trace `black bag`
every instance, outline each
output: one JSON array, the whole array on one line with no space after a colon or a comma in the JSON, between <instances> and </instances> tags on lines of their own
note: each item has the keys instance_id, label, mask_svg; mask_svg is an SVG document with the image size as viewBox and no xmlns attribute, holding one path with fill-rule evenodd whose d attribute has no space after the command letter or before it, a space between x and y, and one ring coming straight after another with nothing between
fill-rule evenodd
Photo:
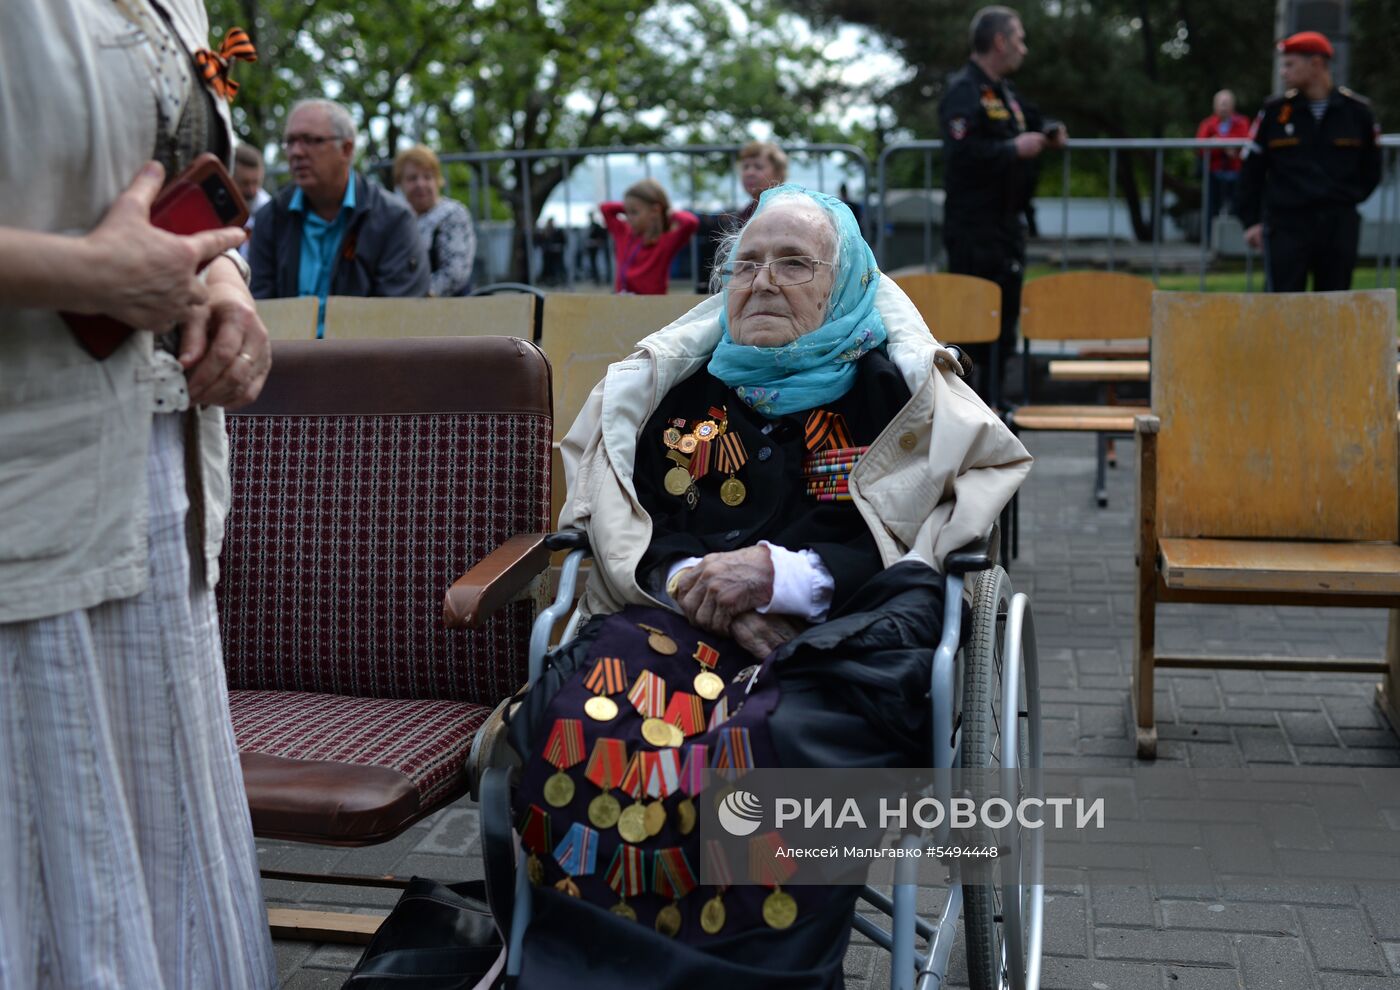
<instances>
[{"instance_id":1,"label":"black bag","mask_svg":"<svg viewBox=\"0 0 1400 990\"><path fill-rule=\"evenodd\" d=\"M449 885L415 876L364 952L342 990L488 990L497 986L504 970L505 948L486 899L486 881L479 880Z\"/></svg>"}]
</instances>

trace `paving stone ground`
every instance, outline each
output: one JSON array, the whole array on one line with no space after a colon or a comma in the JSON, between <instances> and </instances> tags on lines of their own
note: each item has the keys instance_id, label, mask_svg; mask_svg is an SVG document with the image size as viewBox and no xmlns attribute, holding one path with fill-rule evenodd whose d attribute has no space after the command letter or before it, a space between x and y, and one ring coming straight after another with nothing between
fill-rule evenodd
<instances>
[{"instance_id":1,"label":"paving stone ground","mask_svg":"<svg viewBox=\"0 0 1400 990\"><path fill-rule=\"evenodd\" d=\"M1043 988L1058 990L1400 990L1400 889L1370 885L1186 885L1065 887L1047 889ZM1099 510L1092 501L1093 440L1086 437L1035 433L1025 438L1038 463L1021 494L1023 536L1012 580L1032 598L1041 658L1047 766L1135 766L1129 694L1133 625L1133 446L1120 441L1123 466L1109 473L1110 506ZM1400 745L1372 701L1375 677L1360 675L1307 675L1225 671L1158 672L1159 763L1191 767L1237 767L1272 764L1400 767ZM1289 655L1379 656L1386 636L1383 612L1332 609L1167 606L1159 610L1158 641L1161 650ZM381 846L353 851L260 841L264 868L423 875L456 881L481 876L477 808L465 799ZM277 951L281 988L339 987L359 955L359 948L279 941ZM382 913L395 899L392 891L266 881L270 904ZM889 984L889 956L857 935L846 956L845 975L852 990L874 990ZM941 888L920 889L920 911L935 915L944 900ZM948 986L967 985L959 935Z\"/></svg>"}]
</instances>

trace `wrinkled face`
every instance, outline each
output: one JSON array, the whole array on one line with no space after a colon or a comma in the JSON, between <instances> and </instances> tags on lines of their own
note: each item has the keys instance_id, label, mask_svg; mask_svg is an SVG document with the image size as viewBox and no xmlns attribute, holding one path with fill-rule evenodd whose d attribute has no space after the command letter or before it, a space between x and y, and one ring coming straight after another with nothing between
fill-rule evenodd
<instances>
[{"instance_id":1,"label":"wrinkled face","mask_svg":"<svg viewBox=\"0 0 1400 990\"><path fill-rule=\"evenodd\" d=\"M1233 95L1226 90L1216 94L1214 101L1214 111L1215 115L1223 120L1227 119L1235 112L1235 103Z\"/></svg>"},{"instance_id":2,"label":"wrinkled face","mask_svg":"<svg viewBox=\"0 0 1400 990\"><path fill-rule=\"evenodd\" d=\"M741 159L739 165L741 182L747 194L752 198L756 198L764 191L779 183L772 163L764 153Z\"/></svg>"},{"instance_id":3,"label":"wrinkled face","mask_svg":"<svg viewBox=\"0 0 1400 990\"><path fill-rule=\"evenodd\" d=\"M1001 58L1003 74L1009 75L1017 71L1028 53L1023 26L1019 19L1011 19L1005 34L998 37L996 42Z\"/></svg>"},{"instance_id":4,"label":"wrinkled face","mask_svg":"<svg viewBox=\"0 0 1400 990\"><path fill-rule=\"evenodd\" d=\"M234 183L243 197L250 207L263 183L264 177L264 169L259 166L249 166L236 162L233 173Z\"/></svg>"},{"instance_id":5,"label":"wrinkled face","mask_svg":"<svg viewBox=\"0 0 1400 990\"><path fill-rule=\"evenodd\" d=\"M1285 89L1301 89L1312 83L1319 74L1325 70L1326 60L1319 56L1288 53L1281 56L1281 78Z\"/></svg>"},{"instance_id":6,"label":"wrinkled face","mask_svg":"<svg viewBox=\"0 0 1400 990\"><path fill-rule=\"evenodd\" d=\"M400 190L416 213L423 214L432 208L438 201L441 181L430 171L410 162L404 166L400 181Z\"/></svg>"},{"instance_id":7,"label":"wrinkled face","mask_svg":"<svg viewBox=\"0 0 1400 990\"><path fill-rule=\"evenodd\" d=\"M624 209L629 223L636 234L640 236L648 236L661 230L661 207L659 203L651 203L634 196L626 196L624 200Z\"/></svg>"},{"instance_id":8,"label":"wrinkled face","mask_svg":"<svg viewBox=\"0 0 1400 990\"><path fill-rule=\"evenodd\" d=\"M814 280L799 285L774 286L769 268L759 270L748 288L728 290L727 312L732 340L743 346L779 347L819 328L825 321L835 273L830 264L818 265ZM781 257L806 256L830 263L834 257L834 233L828 219L817 205L779 203L757 215L744 230L738 250L731 260L768 264Z\"/></svg>"},{"instance_id":9,"label":"wrinkled face","mask_svg":"<svg viewBox=\"0 0 1400 990\"><path fill-rule=\"evenodd\" d=\"M329 115L322 106L306 106L293 111L284 129L283 146L293 180L307 195L324 198L342 193L348 180L353 154L353 141L336 137Z\"/></svg>"}]
</instances>

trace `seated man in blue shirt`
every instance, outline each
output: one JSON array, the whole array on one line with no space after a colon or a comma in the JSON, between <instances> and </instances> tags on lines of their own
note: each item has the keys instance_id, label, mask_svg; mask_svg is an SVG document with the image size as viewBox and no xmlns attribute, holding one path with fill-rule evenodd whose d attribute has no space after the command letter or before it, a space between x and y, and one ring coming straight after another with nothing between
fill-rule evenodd
<instances>
[{"instance_id":1,"label":"seated man in blue shirt","mask_svg":"<svg viewBox=\"0 0 1400 990\"><path fill-rule=\"evenodd\" d=\"M296 103L288 117L282 141L293 181L256 214L251 251L252 293L258 299L314 295L320 298L317 335L322 336L327 295L399 297L427 295L431 268L410 207L352 171L356 132L350 113L339 103L315 98Z\"/></svg>"}]
</instances>

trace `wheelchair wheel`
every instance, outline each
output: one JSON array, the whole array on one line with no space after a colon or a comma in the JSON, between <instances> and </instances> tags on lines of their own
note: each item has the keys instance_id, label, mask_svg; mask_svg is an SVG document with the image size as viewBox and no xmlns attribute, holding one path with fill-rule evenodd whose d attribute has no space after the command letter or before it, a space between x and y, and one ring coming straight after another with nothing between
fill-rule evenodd
<instances>
[{"instance_id":1,"label":"wheelchair wheel","mask_svg":"<svg viewBox=\"0 0 1400 990\"><path fill-rule=\"evenodd\" d=\"M973 589L971 630L963 650L961 731L961 767L982 770L999 770L1003 765L1003 746L1014 740L1018 767L1024 768L1029 763L1029 739L1024 666L1016 688L1018 717L1016 726L1001 726L1004 632L1013 589L1007 573L999 566L980 573ZM1007 932L1002 902L1003 887L989 884L964 884L964 923L969 984L972 990L1001 990L1012 985L1011 960L1007 939L1019 940L1022 950L1014 956L1025 959L1026 932ZM995 832L972 835L973 842L988 846L998 840ZM1022 885L1022 919L1028 918L1029 886ZM1020 858L1020 844L1002 845L1003 856L1010 852ZM1019 873L1022 863L1017 862L1012 875ZM1018 772L1018 787L1025 788Z\"/></svg>"}]
</instances>

